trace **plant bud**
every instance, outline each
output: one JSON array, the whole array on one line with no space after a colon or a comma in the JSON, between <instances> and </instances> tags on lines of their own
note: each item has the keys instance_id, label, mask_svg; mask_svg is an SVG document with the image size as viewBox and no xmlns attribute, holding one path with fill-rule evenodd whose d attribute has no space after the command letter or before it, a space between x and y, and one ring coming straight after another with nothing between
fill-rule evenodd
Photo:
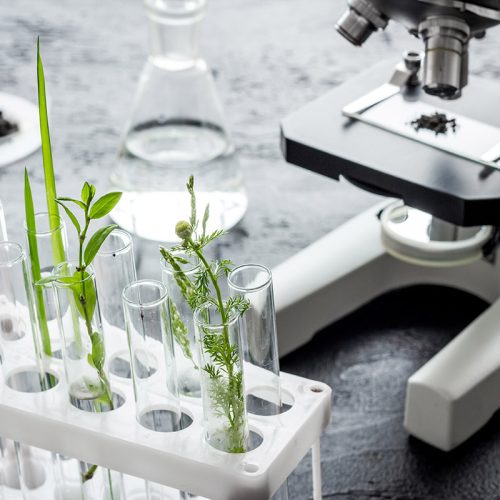
<instances>
[{"instance_id":1,"label":"plant bud","mask_svg":"<svg viewBox=\"0 0 500 500\"><path fill-rule=\"evenodd\" d=\"M176 225L175 230L176 234L180 239L185 240L189 239L191 237L192 231L190 225L187 221L183 220L180 220Z\"/></svg>"}]
</instances>

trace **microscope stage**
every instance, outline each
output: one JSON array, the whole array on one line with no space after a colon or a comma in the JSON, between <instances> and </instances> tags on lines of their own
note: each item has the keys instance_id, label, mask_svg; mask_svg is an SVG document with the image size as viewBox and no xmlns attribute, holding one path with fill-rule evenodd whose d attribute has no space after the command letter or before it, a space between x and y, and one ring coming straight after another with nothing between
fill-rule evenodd
<instances>
[{"instance_id":1,"label":"microscope stage","mask_svg":"<svg viewBox=\"0 0 500 500\"><path fill-rule=\"evenodd\" d=\"M336 179L342 176L364 189L403 199L407 205L420 209L449 222L462 226L485 225L496 225L500 223L500 172L497 168L485 165L435 148L370 124L342 116L342 108L388 81L392 74L397 61L385 61L354 77L318 99L308 104L284 119L281 127L283 153L287 161L320 174ZM426 106L460 115L500 129L500 114L497 107L500 102L500 86L492 81L475 77L471 77L460 99L448 101L427 95L420 88L412 89L412 99L416 98ZM477 136L478 142L484 135L478 126ZM474 143L473 131L469 140Z\"/></svg>"}]
</instances>

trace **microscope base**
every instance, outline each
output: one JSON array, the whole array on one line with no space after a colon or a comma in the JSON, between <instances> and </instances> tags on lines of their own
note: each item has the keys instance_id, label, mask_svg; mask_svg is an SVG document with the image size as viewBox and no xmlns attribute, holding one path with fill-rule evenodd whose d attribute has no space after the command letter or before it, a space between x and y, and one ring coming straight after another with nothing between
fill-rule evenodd
<instances>
[{"instance_id":1,"label":"microscope base","mask_svg":"<svg viewBox=\"0 0 500 500\"><path fill-rule=\"evenodd\" d=\"M277 267L273 271L280 353L284 355L308 342L318 331L380 295L399 288L421 284L443 285L464 290L493 303L500 295L500 265L481 259L464 266L437 268L419 266L398 260L388 254L381 243L378 213L393 201L386 200L354 218ZM500 397L497 390L500 380L500 360L494 355L500 351L500 340L495 328L500 322L500 300L479 317L439 353L413 375L408 382L405 416L405 427L409 433L442 450L450 450L474 434L500 406Z\"/></svg>"}]
</instances>

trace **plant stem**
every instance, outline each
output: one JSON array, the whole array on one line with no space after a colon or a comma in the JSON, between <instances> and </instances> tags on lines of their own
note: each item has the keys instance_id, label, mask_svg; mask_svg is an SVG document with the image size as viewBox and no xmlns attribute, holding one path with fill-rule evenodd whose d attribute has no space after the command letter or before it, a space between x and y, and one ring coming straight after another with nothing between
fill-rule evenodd
<instances>
[{"instance_id":1,"label":"plant stem","mask_svg":"<svg viewBox=\"0 0 500 500\"><path fill-rule=\"evenodd\" d=\"M220 289L217 278L214 274L210 266L202 253L195 244L190 237L189 242L191 247L203 264L209 274L212 283L216 292L218 305L221 316L221 320L223 324L226 324L227 319L225 310Z\"/></svg>"},{"instance_id":2,"label":"plant stem","mask_svg":"<svg viewBox=\"0 0 500 500\"><path fill-rule=\"evenodd\" d=\"M95 473L98 467L97 465L91 465L87 471L86 470L85 474L82 474L82 478L84 482L91 479Z\"/></svg>"},{"instance_id":3,"label":"plant stem","mask_svg":"<svg viewBox=\"0 0 500 500\"><path fill-rule=\"evenodd\" d=\"M217 297L218 306L221 317L221 321L223 326L224 338L225 342L230 343L228 328L227 323L227 317L220 289L217 278L214 274L210 266L205 258L203 254L190 238L188 241L196 254L205 267L210 277L211 282L214 287ZM233 376L233 367L231 362L227 365L229 378Z\"/></svg>"},{"instance_id":4,"label":"plant stem","mask_svg":"<svg viewBox=\"0 0 500 500\"><path fill-rule=\"evenodd\" d=\"M84 229L79 235L79 258L77 271L80 272L81 282L81 290L80 303L84 314L84 318L88 335L91 341L92 349L93 351L93 345L92 336L93 332L92 323L87 308L86 279L85 272L87 267L85 264L83 257L83 248L90 222L88 214L89 208L87 204L85 211L85 224ZM107 377L101 367L96 367L97 372L105 393L107 401L106 402L112 411L114 408L112 394ZM92 465L82 477L84 482L91 479L97 469L97 465ZM112 499L113 497L112 483L110 481L110 493ZM109 475L107 480L111 481Z\"/></svg>"}]
</instances>

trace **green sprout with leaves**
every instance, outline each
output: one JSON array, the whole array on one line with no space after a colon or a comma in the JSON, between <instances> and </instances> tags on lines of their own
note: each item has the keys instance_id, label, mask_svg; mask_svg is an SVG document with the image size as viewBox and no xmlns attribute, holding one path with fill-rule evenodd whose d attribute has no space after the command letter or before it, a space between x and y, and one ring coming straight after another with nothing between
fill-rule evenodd
<instances>
[{"instance_id":1,"label":"green sprout with leaves","mask_svg":"<svg viewBox=\"0 0 500 500\"><path fill-rule=\"evenodd\" d=\"M226 419L228 425L227 432L228 451L232 453L246 452L245 409L245 397L243 383L243 375L239 367L240 359L238 345L231 341L228 324L232 319L245 313L249 306L248 301L239 295L223 301L219 279L227 276L234 266L230 260L210 262L205 255L204 250L209 244L225 233L221 229L208 234L206 230L209 214L209 208L207 204L202 220L200 233L198 230L200 225L197 217L196 200L193 175L186 185L191 198L191 213L189 221L179 221L176 225L176 233L182 242L169 250L163 247L160 248L161 255L171 266L175 274L176 283L193 311L203 306L212 306L219 312L223 334L211 332L208 328L204 333L201 347L212 361L201 367L210 379L210 395L217 415ZM178 251L197 258L201 264L199 270L191 280L182 270L182 265L187 263L186 259L178 254ZM177 331L182 331L174 324L181 320L174 318L173 325L174 337Z\"/></svg>"},{"instance_id":2,"label":"green sprout with leaves","mask_svg":"<svg viewBox=\"0 0 500 500\"><path fill-rule=\"evenodd\" d=\"M86 332L91 342L91 353L88 353L87 358L89 365L95 369L99 379L100 386L96 386L92 381L86 381L87 389L94 393L100 393L95 400L97 412L103 407L110 410L114 409L113 397L110 385L105 369L105 350L102 335L93 329L92 320L96 308L97 296L95 287L88 269L108 235L118 226L113 224L102 227L95 232L87 241L90 224L94 220L100 219L108 215L120 200L122 193L116 192L109 193L94 201L96 190L95 186L85 182L81 192L81 200L63 197L59 197L56 201L64 210L77 232L79 244L78 263L75 271L72 276L53 276L40 281L43 283L53 281L58 281L66 285L72 291L74 302L79 315L84 319ZM83 225L79 220L75 213L68 207L67 203L72 203L83 211ZM97 469L97 465L91 465L87 471L81 476L84 481L91 479ZM81 338L77 347L81 347ZM75 335L80 331L75 331Z\"/></svg>"},{"instance_id":3,"label":"green sprout with leaves","mask_svg":"<svg viewBox=\"0 0 500 500\"><path fill-rule=\"evenodd\" d=\"M97 296L93 281L89 279L90 275L88 269L100 248L108 236L118 225L112 224L102 227L95 232L86 244L87 235L91 221L102 218L109 214L119 201L123 193L115 192L108 193L93 203L96 191L95 186L85 182L81 192L81 200L63 197L57 198L57 202L64 210L77 231L79 244L78 264L73 276L54 277L58 280L68 285L71 289L79 313L84 320L86 329L91 342L92 350L88 355L88 362L97 372L101 385L103 402L111 409L113 409L112 391L104 368L105 358L105 353L102 335L93 329L92 320L96 306ZM65 203L73 203L83 211L83 227L75 215Z\"/></svg>"}]
</instances>

